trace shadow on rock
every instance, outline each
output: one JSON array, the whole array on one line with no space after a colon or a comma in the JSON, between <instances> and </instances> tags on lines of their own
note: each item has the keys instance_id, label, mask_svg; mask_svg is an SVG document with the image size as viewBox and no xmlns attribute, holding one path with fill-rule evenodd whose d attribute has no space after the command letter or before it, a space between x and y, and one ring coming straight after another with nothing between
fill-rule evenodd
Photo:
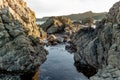
<instances>
[{"instance_id":1,"label":"shadow on rock","mask_svg":"<svg viewBox=\"0 0 120 80\"><path fill-rule=\"evenodd\" d=\"M84 64L79 63L81 62L74 62L74 66L76 67L77 71L82 73L89 78L97 73L97 69L90 65Z\"/></svg>"}]
</instances>

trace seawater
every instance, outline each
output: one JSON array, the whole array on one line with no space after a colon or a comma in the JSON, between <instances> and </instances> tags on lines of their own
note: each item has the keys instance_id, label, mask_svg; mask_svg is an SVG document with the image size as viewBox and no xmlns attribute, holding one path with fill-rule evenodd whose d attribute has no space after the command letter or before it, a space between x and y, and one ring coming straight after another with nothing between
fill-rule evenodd
<instances>
[{"instance_id":1,"label":"seawater","mask_svg":"<svg viewBox=\"0 0 120 80\"><path fill-rule=\"evenodd\" d=\"M49 53L47 57L47 58L46 62L41 65L40 70L40 76L39 80L88 80L88 78L86 77L81 73L77 71L74 65L74 63L73 54L71 54L65 50L65 44L62 44L54 46L50 46L46 47L45 45L45 49L47 49Z\"/></svg>"},{"instance_id":2,"label":"seawater","mask_svg":"<svg viewBox=\"0 0 120 80\"><path fill-rule=\"evenodd\" d=\"M47 21L36 21L36 24L41 25L45 23Z\"/></svg>"}]
</instances>

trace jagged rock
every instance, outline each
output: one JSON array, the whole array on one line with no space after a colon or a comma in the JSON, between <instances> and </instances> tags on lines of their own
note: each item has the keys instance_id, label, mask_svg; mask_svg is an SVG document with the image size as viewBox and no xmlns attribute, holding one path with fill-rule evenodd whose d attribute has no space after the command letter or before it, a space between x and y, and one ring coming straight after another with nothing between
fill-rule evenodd
<instances>
[{"instance_id":1,"label":"jagged rock","mask_svg":"<svg viewBox=\"0 0 120 80\"><path fill-rule=\"evenodd\" d=\"M65 46L65 48L68 52L73 53L77 51L76 46L77 45L73 45L75 44L69 42L69 44Z\"/></svg>"},{"instance_id":2,"label":"jagged rock","mask_svg":"<svg viewBox=\"0 0 120 80\"><path fill-rule=\"evenodd\" d=\"M5 75L0 75L0 80L21 80L19 76L15 76Z\"/></svg>"},{"instance_id":3,"label":"jagged rock","mask_svg":"<svg viewBox=\"0 0 120 80\"><path fill-rule=\"evenodd\" d=\"M40 39L42 39L42 37L41 37L37 26L36 25L35 20L35 16L33 12L27 7L25 2L22 0L1 0L0 3L0 79L3 80L20 80L22 79L21 76L24 77L24 75L28 75L29 76L29 80L34 76L34 74L40 65L45 61L47 52L46 51L40 44ZM26 14L28 15L25 15Z\"/></svg>"},{"instance_id":4,"label":"jagged rock","mask_svg":"<svg viewBox=\"0 0 120 80\"><path fill-rule=\"evenodd\" d=\"M74 55L75 62L79 63L79 66L89 66L91 67L86 67L91 70L94 69L98 70L98 76L95 75L91 80L118 80L120 79L120 75L118 75L120 67L120 47L119 49L120 43L120 32L119 17L120 13L119 9L120 5L120 1L113 5L113 6L110 10L105 19L104 19L98 23L97 22L96 29L94 29L90 27L80 29L74 36L72 39L73 43L77 46L77 51ZM113 73L109 72L108 73L109 75L106 74L106 72L103 71L108 68L109 65L113 67L113 69L118 69L117 72L118 70L117 74L114 74L114 77L117 76L116 78L113 78L111 75ZM108 69L108 71L110 70L112 69ZM99 70L97 69L101 69ZM107 78L104 78L105 77Z\"/></svg>"},{"instance_id":5,"label":"jagged rock","mask_svg":"<svg viewBox=\"0 0 120 80\"><path fill-rule=\"evenodd\" d=\"M75 25L72 23L72 21L69 19L65 17L51 17L42 25L44 31L46 31L48 34L61 33L62 31L63 33L72 34L74 32L78 30L78 27L75 27ZM80 26L79 26L80 27ZM77 28L77 29L76 29Z\"/></svg>"},{"instance_id":6,"label":"jagged rock","mask_svg":"<svg viewBox=\"0 0 120 80\"><path fill-rule=\"evenodd\" d=\"M82 23L80 24L90 27L94 24L94 19L89 17L81 20Z\"/></svg>"},{"instance_id":7,"label":"jagged rock","mask_svg":"<svg viewBox=\"0 0 120 80\"><path fill-rule=\"evenodd\" d=\"M120 80L120 70L117 68L112 67L114 66L109 65L108 66L102 69L103 70L99 69L97 74L94 76L89 79L91 80Z\"/></svg>"},{"instance_id":8,"label":"jagged rock","mask_svg":"<svg viewBox=\"0 0 120 80\"><path fill-rule=\"evenodd\" d=\"M44 31L40 32L39 33L38 27L36 23L36 19L35 14L28 6L27 8L26 2L25 2L22 0L1 0L0 3L0 9L5 8L7 8L3 11L2 12L6 13L8 8L9 10L12 15L11 17L13 17L15 19L19 20L20 23L22 23L23 27L26 32L26 34L34 36L35 38L38 37L42 38L47 37L45 35L47 34L39 34L43 32ZM9 22L12 20L8 19L9 17L5 15L2 15L3 21L5 22ZM42 37L39 35L44 35Z\"/></svg>"},{"instance_id":9,"label":"jagged rock","mask_svg":"<svg viewBox=\"0 0 120 80\"><path fill-rule=\"evenodd\" d=\"M107 15L107 21L110 22L114 23L118 22L119 24L120 12L120 6L119 2L116 3L112 6L114 7L111 7L108 14Z\"/></svg>"},{"instance_id":10,"label":"jagged rock","mask_svg":"<svg viewBox=\"0 0 120 80\"><path fill-rule=\"evenodd\" d=\"M67 35L63 35L62 38L63 38L63 42L69 42L70 40L69 36Z\"/></svg>"}]
</instances>

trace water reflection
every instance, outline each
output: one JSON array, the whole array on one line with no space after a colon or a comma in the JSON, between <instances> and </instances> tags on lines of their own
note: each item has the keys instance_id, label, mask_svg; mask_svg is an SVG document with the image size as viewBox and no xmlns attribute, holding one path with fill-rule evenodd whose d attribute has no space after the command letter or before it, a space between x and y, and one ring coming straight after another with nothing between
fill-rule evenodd
<instances>
[{"instance_id":1,"label":"water reflection","mask_svg":"<svg viewBox=\"0 0 120 80\"><path fill-rule=\"evenodd\" d=\"M41 78L40 76L39 80L89 80L81 73L77 72L77 71L74 65L73 54L69 54L65 49L65 45L58 45L54 46L44 47L48 50L49 54L47 57L47 61L43 64L42 64L40 68L40 72Z\"/></svg>"},{"instance_id":2,"label":"water reflection","mask_svg":"<svg viewBox=\"0 0 120 80\"><path fill-rule=\"evenodd\" d=\"M45 23L47 21L36 21L36 23L37 25L41 25Z\"/></svg>"}]
</instances>

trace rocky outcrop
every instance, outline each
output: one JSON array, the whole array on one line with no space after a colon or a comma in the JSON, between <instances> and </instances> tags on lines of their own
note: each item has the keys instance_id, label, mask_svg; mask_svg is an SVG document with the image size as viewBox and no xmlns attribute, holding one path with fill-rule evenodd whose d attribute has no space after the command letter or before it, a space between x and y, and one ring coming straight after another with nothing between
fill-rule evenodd
<instances>
[{"instance_id":1,"label":"rocky outcrop","mask_svg":"<svg viewBox=\"0 0 120 80\"><path fill-rule=\"evenodd\" d=\"M0 80L21 80L20 77L21 76L14 76L6 75L2 74L4 75L0 75Z\"/></svg>"},{"instance_id":2,"label":"rocky outcrop","mask_svg":"<svg viewBox=\"0 0 120 80\"><path fill-rule=\"evenodd\" d=\"M49 34L59 33L63 32L61 33L66 33L70 35L71 34L77 31L78 29L78 27L80 28L80 26L79 26L75 26L70 19L69 19L65 17L50 17L42 26L44 31L45 31Z\"/></svg>"},{"instance_id":3,"label":"rocky outcrop","mask_svg":"<svg viewBox=\"0 0 120 80\"><path fill-rule=\"evenodd\" d=\"M77 51L74 56L75 62L78 63L79 66L84 66L84 70L86 68L91 70L96 69L94 70L98 70L97 74L91 78L89 79L94 80L119 80L120 78L120 59L120 27L119 23L120 15L120 1L113 5L113 6L110 10L106 17L106 19L104 19L98 23L97 22L96 29L90 28L92 27L84 28L80 29L74 36L72 40L75 44L77 47ZM110 67L111 66L113 67Z\"/></svg>"},{"instance_id":4,"label":"rocky outcrop","mask_svg":"<svg viewBox=\"0 0 120 80\"><path fill-rule=\"evenodd\" d=\"M120 19L119 20L120 16L120 5L118 1L116 4L115 3L111 9L110 7L109 13L107 15L107 20L108 22L117 23L115 22L119 23Z\"/></svg>"},{"instance_id":5,"label":"rocky outcrop","mask_svg":"<svg viewBox=\"0 0 120 80\"><path fill-rule=\"evenodd\" d=\"M46 45L57 45L57 44L62 42L62 40L60 38L56 37L57 36L52 34L48 36L47 41L48 41Z\"/></svg>"},{"instance_id":6,"label":"rocky outcrop","mask_svg":"<svg viewBox=\"0 0 120 80\"><path fill-rule=\"evenodd\" d=\"M81 20L82 23L80 24L90 27L94 24L94 19L89 17Z\"/></svg>"},{"instance_id":7,"label":"rocky outcrop","mask_svg":"<svg viewBox=\"0 0 120 80\"><path fill-rule=\"evenodd\" d=\"M31 78L35 75L34 74L41 64L45 61L47 52L46 51L40 44L40 40L42 37L39 32L38 28L35 23L35 16L33 12L27 7L26 8L26 3L22 0L3 0L1 1L0 2L0 80L27 80L23 77L29 77L28 80L33 79Z\"/></svg>"},{"instance_id":8,"label":"rocky outcrop","mask_svg":"<svg viewBox=\"0 0 120 80\"><path fill-rule=\"evenodd\" d=\"M44 38L45 34L45 33L40 35L40 33L36 24L36 19L35 14L28 6L27 8L26 2L25 2L22 0L1 0L0 3L0 9L5 8L5 7L9 9L10 13L14 16L11 16L15 19L19 20L20 23L22 23L24 29L26 34L29 35L31 35L35 37L36 38L37 37ZM3 17L7 18L4 16L3 16Z\"/></svg>"},{"instance_id":9,"label":"rocky outcrop","mask_svg":"<svg viewBox=\"0 0 120 80\"><path fill-rule=\"evenodd\" d=\"M94 76L89 79L91 80L120 80L120 69L119 69L116 67L114 67L110 65L109 65L106 67L98 70L98 73Z\"/></svg>"}]
</instances>

